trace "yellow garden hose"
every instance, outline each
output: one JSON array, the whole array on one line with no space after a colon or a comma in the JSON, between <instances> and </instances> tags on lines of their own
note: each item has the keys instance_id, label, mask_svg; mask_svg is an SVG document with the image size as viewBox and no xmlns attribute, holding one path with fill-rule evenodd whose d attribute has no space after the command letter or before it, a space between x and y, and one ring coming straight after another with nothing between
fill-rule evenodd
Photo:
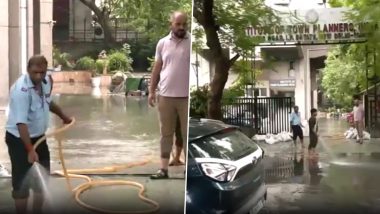
<instances>
[{"instance_id":1,"label":"yellow garden hose","mask_svg":"<svg viewBox=\"0 0 380 214\"><path fill-rule=\"evenodd\" d=\"M158 203L144 196L145 188L143 185L137 182L124 180L92 180L89 176L81 175L82 174L91 173L95 173L116 172L125 169L131 168L137 166L142 166L152 161L148 160L127 164L107 167L95 169L81 169L69 170L66 168L63 154L62 149L62 140L59 134L65 131L75 124L75 118L72 118L71 124L67 124L60 128L48 134L41 138L35 143L34 148L35 149L48 137L52 136L56 136L58 143L59 157L62 164L62 171L55 171L54 173L65 177L69 191L73 192L76 202L81 206L90 210L101 213L130 214L154 213L158 211L160 207ZM148 204L152 205L152 208L146 210L140 211L112 211L99 208L89 205L85 203L80 199L80 195L85 191L98 186L111 186L113 185L127 185L137 187L139 190L138 197L143 201ZM86 180L86 182L74 188L73 189L70 182L70 178L78 178Z\"/></svg>"}]
</instances>

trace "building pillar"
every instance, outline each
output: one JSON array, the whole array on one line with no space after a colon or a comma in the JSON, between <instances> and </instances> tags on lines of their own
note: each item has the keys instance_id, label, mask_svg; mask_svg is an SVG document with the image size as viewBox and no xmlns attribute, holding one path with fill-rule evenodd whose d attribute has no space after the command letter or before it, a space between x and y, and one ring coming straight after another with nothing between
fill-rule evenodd
<instances>
[{"instance_id":1,"label":"building pillar","mask_svg":"<svg viewBox=\"0 0 380 214\"><path fill-rule=\"evenodd\" d=\"M296 78L295 97L295 105L297 105L301 114L301 119L306 119L306 100L307 94L305 90L305 84L307 84L305 78L307 58L303 58L299 60L298 67L296 64Z\"/></svg>"},{"instance_id":2,"label":"building pillar","mask_svg":"<svg viewBox=\"0 0 380 214\"><path fill-rule=\"evenodd\" d=\"M306 80L305 83L305 119L308 119L311 115L310 111L311 109L311 99L312 94L311 87L311 71L310 58L311 60L310 54L310 50L311 49L307 48L306 61L305 80Z\"/></svg>"},{"instance_id":3,"label":"building pillar","mask_svg":"<svg viewBox=\"0 0 380 214\"><path fill-rule=\"evenodd\" d=\"M40 8L41 10L40 4L40 0L32 0L34 1L29 1L33 3L33 8L34 9L30 10L29 9L31 16L29 16L29 22L31 26L31 31L29 31L32 35L29 34L29 38L30 44L33 44L33 48L30 49L33 51L31 55L34 55L42 53L41 52L40 29Z\"/></svg>"},{"instance_id":4,"label":"building pillar","mask_svg":"<svg viewBox=\"0 0 380 214\"><path fill-rule=\"evenodd\" d=\"M21 43L20 39L21 37L21 33L20 22L21 24L20 16L20 12L21 10L20 5L20 1L16 0L17 1L8 1L9 3L8 7L9 21L9 53L8 57L9 61L9 76L10 80L9 84L12 85L18 78L22 73L21 50Z\"/></svg>"},{"instance_id":5,"label":"building pillar","mask_svg":"<svg viewBox=\"0 0 380 214\"><path fill-rule=\"evenodd\" d=\"M53 19L53 0L41 0L40 3L40 42L41 54L45 56L48 62L48 66L51 67L53 66L53 48L52 48L53 40L52 36L53 34L53 24L54 26Z\"/></svg>"},{"instance_id":6,"label":"building pillar","mask_svg":"<svg viewBox=\"0 0 380 214\"><path fill-rule=\"evenodd\" d=\"M9 8L9 3L12 1L0 1L0 8L4 9L2 13L0 13L0 41L2 42L2 46L0 50L0 76L1 74L0 83L0 110L3 110L7 104L8 100L10 82L9 63L8 59L9 55L9 35L8 33L10 28L9 27L9 11L6 9Z\"/></svg>"}]
</instances>

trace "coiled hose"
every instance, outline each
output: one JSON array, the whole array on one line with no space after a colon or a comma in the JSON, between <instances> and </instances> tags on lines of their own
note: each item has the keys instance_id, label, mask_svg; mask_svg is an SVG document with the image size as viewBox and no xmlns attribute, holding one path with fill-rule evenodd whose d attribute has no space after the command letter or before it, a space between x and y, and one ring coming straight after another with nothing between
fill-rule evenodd
<instances>
[{"instance_id":1,"label":"coiled hose","mask_svg":"<svg viewBox=\"0 0 380 214\"><path fill-rule=\"evenodd\" d=\"M89 176L81 175L82 174L91 173L95 173L116 172L121 170L144 165L152 161L151 159L143 161L131 163L123 165L113 166L100 168L90 169L78 169L72 170L66 168L64 157L62 149L62 140L59 134L67 130L75 124L75 118L72 118L71 124L66 124L62 127L57 129L41 138L34 144L34 150L47 138L55 135L58 142L59 157L62 164L62 171L56 171L53 173L65 177L65 178L69 191L72 192L75 199L78 204L83 207L90 210L101 213L120 214L134 214L153 213L157 212L160 208L158 203L144 196L145 188L142 184L137 182L125 180L92 180ZM144 202L152 206L150 209L139 211L112 211L99 208L90 205L85 203L80 199L80 195L87 190L99 186L112 186L114 185L127 185L137 187L139 190L138 197ZM78 178L86 180L86 182L74 188L71 186L70 178Z\"/></svg>"}]
</instances>

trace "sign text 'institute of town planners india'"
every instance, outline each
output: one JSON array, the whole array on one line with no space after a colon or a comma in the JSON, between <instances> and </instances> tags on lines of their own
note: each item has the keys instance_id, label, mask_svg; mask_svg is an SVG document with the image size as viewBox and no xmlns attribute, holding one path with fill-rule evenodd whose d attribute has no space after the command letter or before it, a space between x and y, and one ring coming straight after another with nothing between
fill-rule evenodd
<instances>
[{"instance_id":1,"label":"sign text 'institute of town planners india'","mask_svg":"<svg viewBox=\"0 0 380 214\"><path fill-rule=\"evenodd\" d=\"M366 39L366 35L365 31L370 27L376 27L378 26L367 22L357 23L353 23L347 20L344 13L348 10L344 8L326 8L324 9L314 9L306 11L296 11L291 14L290 13L280 20L284 23L269 28L267 27L248 27L245 32L250 36L258 38L261 44L289 43L308 44L313 44L344 43L364 42Z\"/></svg>"}]
</instances>

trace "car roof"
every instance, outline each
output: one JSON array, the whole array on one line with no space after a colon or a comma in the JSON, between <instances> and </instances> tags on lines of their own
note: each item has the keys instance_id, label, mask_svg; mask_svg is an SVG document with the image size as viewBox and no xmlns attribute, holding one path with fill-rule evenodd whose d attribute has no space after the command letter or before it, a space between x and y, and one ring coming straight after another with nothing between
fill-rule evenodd
<instances>
[{"instance_id":1,"label":"car roof","mask_svg":"<svg viewBox=\"0 0 380 214\"><path fill-rule=\"evenodd\" d=\"M223 121L209 119L199 118L190 118L189 123L189 139L188 137L189 142L211 135L226 129L231 128L238 128L235 126L229 125L222 122Z\"/></svg>"}]
</instances>

